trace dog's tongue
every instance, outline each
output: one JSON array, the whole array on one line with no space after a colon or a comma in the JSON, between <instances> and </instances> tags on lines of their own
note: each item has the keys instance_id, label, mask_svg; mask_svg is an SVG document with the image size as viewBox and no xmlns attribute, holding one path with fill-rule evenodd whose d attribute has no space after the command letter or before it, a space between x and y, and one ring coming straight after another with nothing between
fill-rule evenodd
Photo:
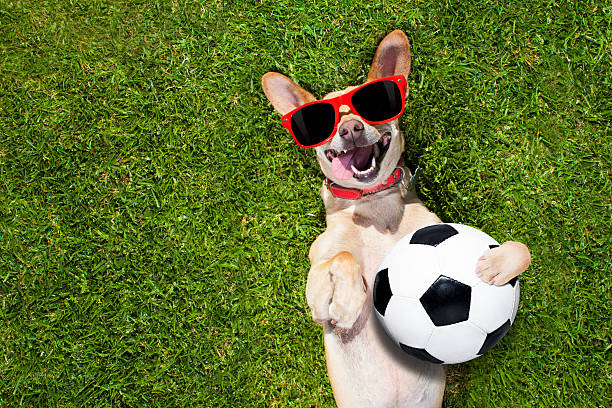
<instances>
[{"instance_id":1,"label":"dog's tongue","mask_svg":"<svg viewBox=\"0 0 612 408\"><path fill-rule=\"evenodd\" d=\"M370 146L358 147L351 150L345 154L333 158L332 163L332 171L335 177L340 180L350 179L354 173L351 167L351 165L360 170L367 165L371 155L373 147L371 144Z\"/></svg>"}]
</instances>

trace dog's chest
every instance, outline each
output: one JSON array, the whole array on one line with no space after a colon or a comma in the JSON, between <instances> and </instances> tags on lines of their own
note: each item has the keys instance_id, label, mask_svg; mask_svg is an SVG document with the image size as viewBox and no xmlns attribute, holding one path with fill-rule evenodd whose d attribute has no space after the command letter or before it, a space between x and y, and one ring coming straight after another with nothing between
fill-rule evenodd
<instances>
[{"instance_id":1,"label":"dog's chest","mask_svg":"<svg viewBox=\"0 0 612 408\"><path fill-rule=\"evenodd\" d=\"M399 234L382 234L372 227L362 230L362 241L364 244L361 249L361 254L360 259L362 266L364 275L367 281L369 286L371 286L380 264L386 255L402 236Z\"/></svg>"},{"instance_id":2,"label":"dog's chest","mask_svg":"<svg viewBox=\"0 0 612 408\"><path fill-rule=\"evenodd\" d=\"M361 264L364 275L369 285L373 283L374 278L383 259L395 244L402 238L408 234L424 226L440 222L438 218L432 213L427 210L421 203L404 205L399 212L399 220L396 225L395 231L393 232L379 228L375 225L364 227L358 229L360 236L361 246L358 252L360 253L357 257Z\"/></svg>"}]
</instances>

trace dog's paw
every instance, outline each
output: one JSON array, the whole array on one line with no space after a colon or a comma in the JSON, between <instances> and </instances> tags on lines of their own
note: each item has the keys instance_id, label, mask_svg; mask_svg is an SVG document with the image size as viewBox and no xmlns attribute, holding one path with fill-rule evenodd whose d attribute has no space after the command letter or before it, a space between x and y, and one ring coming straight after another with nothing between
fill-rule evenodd
<instances>
[{"instance_id":1,"label":"dog's paw","mask_svg":"<svg viewBox=\"0 0 612 408\"><path fill-rule=\"evenodd\" d=\"M359 265L353 256L347 252L341 252L325 263L311 269L306 286L306 297L312 312L313 320L321 323L330 322L340 328L350 329L358 318L366 299L366 289L361 274Z\"/></svg>"},{"instance_id":2,"label":"dog's paw","mask_svg":"<svg viewBox=\"0 0 612 408\"><path fill-rule=\"evenodd\" d=\"M334 288L333 293L332 300L329 306L329 314L331 318L331 323L341 328L350 329L358 318L361 312L366 299L366 288L360 270L359 264L351 254L347 252L343 252L335 256L330 266L330 273Z\"/></svg>"},{"instance_id":3,"label":"dog's paw","mask_svg":"<svg viewBox=\"0 0 612 408\"><path fill-rule=\"evenodd\" d=\"M509 241L498 247L486 251L478 260L476 270L477 275L484 281L490 284L503 285L526 270L530 263L530 255L529 251L525 245L521 243Z\"/></svg>"},{"instance_id":4,"label":"dog's paw","mask_svg":"<svg viewBox=\"0 0 612 408\"><path fill-rule=\"evenodd\" d=\"M319 323L323 323L331 320L329 309L333 294L333 285L329 271L329 266L326 262L325 264L312 268L309 274L306 286L306 299L311 311L313 320Z\"/></svg>"}]
</instances>

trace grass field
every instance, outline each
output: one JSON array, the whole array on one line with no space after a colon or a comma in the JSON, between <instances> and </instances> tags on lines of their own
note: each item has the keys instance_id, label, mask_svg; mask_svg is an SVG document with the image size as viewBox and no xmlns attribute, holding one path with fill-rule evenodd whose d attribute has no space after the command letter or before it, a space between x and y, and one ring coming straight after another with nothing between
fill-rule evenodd
<instances>
[{"instance_id":1,"label":"grass field","mask_svg":"<svg viewBox=\"0 0 612 408\"><path fill-rule=\"evenodd\" d=\"M317 96L364 80L378 42L392 29L403 29L411 40L413 57L409 96L401 125L405 132L409 165L425 170L417 188L422 200L445 221L475 225L499 239L524 241L532 250L533 264L521 280L522 300L516 322L508 336L490 353L471 362L450 367L445 407L609 407L612 403L611 335L612 161L611 113L612 59L612 7L605 1L354 1L241 1L0 1L0 407L118 407L122 406L291 407L333 406L319 327L311 321L304 294L310 244L324 228L324 210L317 191L322 180L312 152L297 148L260 90L260 76L270 70L284 73Z\"/></svg>"}]
</instances>

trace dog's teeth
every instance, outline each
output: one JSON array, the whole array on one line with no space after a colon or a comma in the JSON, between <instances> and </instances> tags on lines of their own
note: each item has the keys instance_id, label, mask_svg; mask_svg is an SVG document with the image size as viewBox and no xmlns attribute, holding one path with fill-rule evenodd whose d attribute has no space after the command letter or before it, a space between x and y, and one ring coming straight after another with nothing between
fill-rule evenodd
<instances>
[{"instance_id":1,"label":"dog's teeth","mask_svg":"<svg viewBox=\"0 0 612 408\"><path fill-rule=\"evenodd\" d=\"M354 173L360 176L365 176L370 174L374 172L375 170L376 164L374 156L372 159L372 164L370 168L366 170L361 171L357 169L354 165L351 165L351 168Z\"/></svg>"},{"instance_id":2,"label":"dog's teeth","mask_svg":"<svg viewBox=\"0 0 612 408\"><path fill-rule=\"evenodd\" d=\"M362 176L368 174L368 173L371 169L366 170L362 171L358 170L354 165L351 165L351 168L355 174Z\"/></svg>"}]
</instances>

